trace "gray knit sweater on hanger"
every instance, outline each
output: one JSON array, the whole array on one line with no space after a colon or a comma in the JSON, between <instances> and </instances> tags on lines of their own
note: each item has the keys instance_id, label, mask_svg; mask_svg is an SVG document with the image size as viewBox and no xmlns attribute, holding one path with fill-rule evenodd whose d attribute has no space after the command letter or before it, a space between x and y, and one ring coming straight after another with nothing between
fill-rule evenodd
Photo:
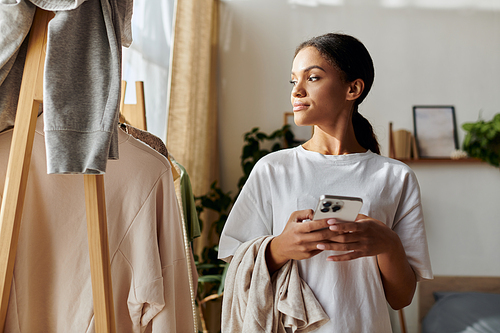
<instances>
[{"instance_id":1,"label":"gray knit sweater on hanger","mask_svg":"<svg viewBox=\"0 0 500 333\"><path fill-rule=\"evenodd\" d=\"M17 31L20 35L16 38L0 36L0 46L10 43L15 46L13 39L18 45L16 51L18 53L20 36L25 35L30 28L35 6L48 10L55 11L55 17L49 22L47 51L45 63L44 82L44 114L46 138L47 169L48 173L71 173L100 174L105 173L107 158L118 159L117 130L121 83L121 47L131 45L131 32L130 23L132 11L132 0L31 0L31 4L25 0L0 0L0 12L2 25L8 24L13 15L3 15L14 11L17 18L22 17ZM5 71L0 70L0 131L12 126L11 119L17 107L17 100L12 101L12 94L18 94L19 70L9 69ZM1 48L0 53L0 65L9 62L14 55L6 52ZM15 90L9 92L4 83L15 82L8 87ZM9 81L8 76L14 76Z\"/></svg>"}]
</instances>

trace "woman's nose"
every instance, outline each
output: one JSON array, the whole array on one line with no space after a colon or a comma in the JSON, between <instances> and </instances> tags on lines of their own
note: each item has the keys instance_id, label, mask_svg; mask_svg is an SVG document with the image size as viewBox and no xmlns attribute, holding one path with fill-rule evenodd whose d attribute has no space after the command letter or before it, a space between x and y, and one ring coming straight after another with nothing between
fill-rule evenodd
<instances>
[{"instance_id":1,"label":"woman's nose","mask_svg":"<svg viewBox=\"0 0 500 333\"><path fill-rule=\"evenodd\" d=\"M292 90L292 96L295 97L304 97L305 95L305 91L302 85L298 81L294 86Z\"/></svg>"}]
</instances>

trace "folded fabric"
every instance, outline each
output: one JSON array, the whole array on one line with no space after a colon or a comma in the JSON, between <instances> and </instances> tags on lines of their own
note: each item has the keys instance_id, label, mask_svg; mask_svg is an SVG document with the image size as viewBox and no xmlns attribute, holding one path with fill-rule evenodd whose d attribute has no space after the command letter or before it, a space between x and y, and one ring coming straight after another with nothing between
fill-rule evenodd
<instances>
[{"instance_id":1,"label":"folded fabric","mask_svg":"<svg viewBox=\"0 0 500 333\"><path fill-rule=\"evenodd\" d=\"M268 270L265 257L266 248L274 236L263 236L242 244L238 249L232 259L226 276L222 310L222 332L244 332L253 333L257 332L278 333L290 331L303 333L315 330L327 323L329 319L322 307L309 287L300 277L296 261L291 260L287 263L271 277Z\"/></svg>"}]
</instances>

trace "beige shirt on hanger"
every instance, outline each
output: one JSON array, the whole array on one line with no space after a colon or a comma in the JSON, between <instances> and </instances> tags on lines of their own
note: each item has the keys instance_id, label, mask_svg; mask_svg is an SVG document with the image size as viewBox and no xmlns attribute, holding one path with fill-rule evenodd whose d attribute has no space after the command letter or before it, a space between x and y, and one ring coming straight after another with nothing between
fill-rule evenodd
<instances>
[{"instance_id":1,"label":"beige shirt on hanger","mask_svg":"<svg viewBox=\"0 0 500 333\"><path fill-rule=\"evenodd\" d=\"M119 135L120 160L108 160L107 172L104 177L114 302L117 332L193 332L194 328L187 265L183 241L182 226L169 161L149 147L120 130ZM94 332L94 322L83 181L83 175L47 175L42 117L38 118L26 196L5 329L6 332ZM11 129L0 134L0 187L3 189L12 133Z\"/></svg>"}]
</instances>

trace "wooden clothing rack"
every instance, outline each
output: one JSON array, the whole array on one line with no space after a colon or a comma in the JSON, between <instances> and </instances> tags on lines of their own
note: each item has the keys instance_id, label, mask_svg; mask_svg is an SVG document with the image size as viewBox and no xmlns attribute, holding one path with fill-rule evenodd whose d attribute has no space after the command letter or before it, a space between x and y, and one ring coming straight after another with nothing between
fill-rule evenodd
<instances>
[{"instance_id":1,"label":"wooden clothing rack","mask_svg":"<svg viewBox=\"0 0 500 333\"><path fill-rule=\"evenodd\" d=\"M11 287L25 194L39 104L43 101L43 76L48 24L54 13L37 8L29 36L29 41L13 134L0 213L0 329L4 329ZM96 332L116 332L115 326L107 230L106 211L103 175L84 175L84 183L86 207L89 250Z\"/></svg>"}]
</instances>

